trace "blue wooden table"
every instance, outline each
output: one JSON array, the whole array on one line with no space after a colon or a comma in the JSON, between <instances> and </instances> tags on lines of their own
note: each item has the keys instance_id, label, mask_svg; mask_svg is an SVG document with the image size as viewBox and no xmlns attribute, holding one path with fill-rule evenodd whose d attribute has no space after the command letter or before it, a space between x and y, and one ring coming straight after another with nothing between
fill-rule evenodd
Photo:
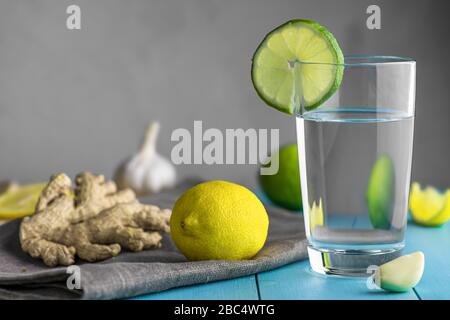
<instances>
[{"instance_id":1,"label":"blue wooden table","mask_svg":"<svg viewBox=\"0 0 450 320\"><path fill-rule=\"evenodd\" d=\"M406 246L404 252L409 253L420 250L425 253L425 269L423 277L418 286L406 293L388 293L381 290L368 290L365 278L341 278L321 276L310 271L308 260L290 264L275 270L254 275L229 280L172 289L167 291L136 297L136 299L149 300L160 300L164 299L185 300L208 299L214 300L241 299L257 300L276 299L392 299L424 300L429 299L450 299L450 222L439 228L429 228L417 226L410 222L407 227ZM359 224L356 219L354 225Z\"/></svg>"}]
</instances>

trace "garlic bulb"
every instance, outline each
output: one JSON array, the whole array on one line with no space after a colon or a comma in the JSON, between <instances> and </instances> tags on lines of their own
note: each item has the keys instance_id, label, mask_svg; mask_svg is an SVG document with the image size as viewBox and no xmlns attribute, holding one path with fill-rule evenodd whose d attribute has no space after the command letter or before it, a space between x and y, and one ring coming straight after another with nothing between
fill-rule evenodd
<instances>
[{"instance_id":1,"label":"garlic bulb","mask_svg":"<svg viewBox=\"0 0 450 320\"><path fill-rule=\"evenodd\" d=\"M160 127L158 122L153 122L148 126L144 141L138 153L123 163L116 172L115 177L115 181L120 189L130 188L139 195L143 195L147 194L156 193L164 189L172 188L176 182L176 174L175 169L171 162L160 155L156 151L156 142Z\"/></svg>"}]
</instances>

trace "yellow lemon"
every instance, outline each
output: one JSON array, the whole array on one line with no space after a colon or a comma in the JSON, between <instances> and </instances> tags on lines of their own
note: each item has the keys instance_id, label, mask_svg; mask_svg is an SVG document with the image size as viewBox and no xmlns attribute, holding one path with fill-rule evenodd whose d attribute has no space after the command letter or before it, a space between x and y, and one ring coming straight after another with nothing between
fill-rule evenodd
<instances>
[{"instance_id":1,"label":"yellow lemon","mask_svg":"<svg viewBox=\"0 0 450 320\"><path fill-rule=\"evenodd\" d=\"M9 187L4 193L0 195L0 219L13 219L20 218L33 213L35 209L35 206L41 193L41 192L46 185L46 183L37 183L35 184L31 184L19 186L14 184Z\"/></svg>"},{"instance_id":2,"label":"yellow lemon","mask_svg":"<svg viewBox=\"0 0 450 320\"><path fill-rule=\"evenodd\" d=\"M173 209L170 221L171 236L178 249L190 260L235 260L248 259L256 255L263 246L266 240L269 222L267 213L262 203L250 190L237 184L223 181L208 181L195 186L188 190L177 200Z\"/></svg>"},{"instance_id":3,"label":"yellow lemon","mask_svg":"<svg viewBox=\"0 0 450 320\"><path fill-rule=\"evenodd\" d=\"M418 182L413 182L410 194L410 209L414 222L426 226L439 226L450 220L450 189L443 193L441 193L433 187L428 186L422 190Z\"/></svg>"}]
</instances>

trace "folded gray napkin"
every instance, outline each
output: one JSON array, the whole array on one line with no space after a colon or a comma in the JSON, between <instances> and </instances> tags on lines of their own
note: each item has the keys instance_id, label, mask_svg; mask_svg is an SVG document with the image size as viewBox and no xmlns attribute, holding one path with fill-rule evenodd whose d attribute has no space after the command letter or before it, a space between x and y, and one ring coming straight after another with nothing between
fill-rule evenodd
<instances>
[{"instance_id":1,"label":"folded gray napkin","mask_svg":"<svg viewBox=\"0 0 450 320\"><path fill-rule=\"evenodd\" d=\"M270 221L268 239L263 249L252 260L236 261L207 261L189 262L176 248L168 235L164 235L161 249L138 252L123 252L118 256L102 262L92 263L78 261L81 289L69 289L66 283L69 275L67 267L48 268L39 260L32 258L21 250L18 237L19 221L14 221L0 226L0 299L110 299L131 297L148 293L161 291L176 287L239 277L269 270L307 257L304 227L302 217L274 207L267 207ZM142 202L154 204L164 208L171 208L179 195L195 183L191 181L184 183L173 190L141 199Z\"/></svg>"}]
</instances>

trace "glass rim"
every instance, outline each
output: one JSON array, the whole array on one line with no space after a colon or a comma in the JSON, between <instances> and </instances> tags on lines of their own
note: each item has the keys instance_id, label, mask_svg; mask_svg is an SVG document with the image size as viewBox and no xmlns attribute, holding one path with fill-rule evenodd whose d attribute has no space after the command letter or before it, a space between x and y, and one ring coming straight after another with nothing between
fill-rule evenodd
<instances>
[{"instance_id":1,"label":"glass rim","mask_svg":"<svg viewBox=\"0 0 450 320\"><path fill-rule=\"evenodd\" d=\"M388 65L411 64L415 64L416 60L409 57L393 56L373 55L375 56L352 55L344 55L344 63L329 63L309 61L307 62L303 61L299 61L300 64L322 65L349 67L362 67ZM348 62L349 59L352 62Z\"/></svg>"}]
</instances>

